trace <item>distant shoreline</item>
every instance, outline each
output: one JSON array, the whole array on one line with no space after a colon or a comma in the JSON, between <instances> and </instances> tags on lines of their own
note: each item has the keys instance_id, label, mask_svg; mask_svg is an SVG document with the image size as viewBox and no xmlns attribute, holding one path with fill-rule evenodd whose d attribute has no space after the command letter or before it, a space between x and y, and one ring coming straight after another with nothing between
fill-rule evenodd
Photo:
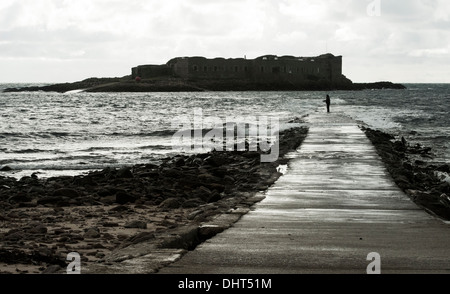
<instances>
[{"instance_id":1,"label":"distant shoreline","mask_svg":"<svg viewBox=\"0 0 450 294\"><path fill-rule=\"evenodd\" d=\"M130 76L117 78L91 78L80 81L69 83L58 83L42 86L33 86L17 88L8 88L3 90L3 92L35 92L39 91L64 93L73 91L94 92L194 92L217 91L319 91L348 90L353 91L379 89L395 89L402 90L408 88L401 84L386 81L369 83L356 83L334 84L319 82L311 82L299 84L295 84L286 82L280 83L256 83L243 80L225 79L214 79L192 80L172 77L156 78L138 81L132 80Z\"/></svg>"}]
</instances>

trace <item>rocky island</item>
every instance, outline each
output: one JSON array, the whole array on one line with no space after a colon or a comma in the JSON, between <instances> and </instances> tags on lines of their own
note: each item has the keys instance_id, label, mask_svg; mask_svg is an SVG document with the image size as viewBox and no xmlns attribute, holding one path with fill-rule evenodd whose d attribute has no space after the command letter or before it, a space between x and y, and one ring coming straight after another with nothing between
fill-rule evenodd
<instances>
[{"instance_id":1,"label":"rocky island","mask_svg":"<svg viewBox=\"0 0 450 294\"><path fill-rule=\"evenodd\" d=\"M70 83L62 83L36 87L12 88L5 89L4 92L36 91L59 92L63 93L71 91L102 92L187 92L210 91L300 91L386 89L407 89L404 85L389 82L363 83L354 83L342 74L342 56L336 56L329 53L315 57L304 57L265 55L254 59L239 58L229 59L220 58L208 59L204 57L177 57L161 65L141 65L131 69L131 74L123 77L107 78L89 78L81 81Z\"/></svg>"}]
</instances>

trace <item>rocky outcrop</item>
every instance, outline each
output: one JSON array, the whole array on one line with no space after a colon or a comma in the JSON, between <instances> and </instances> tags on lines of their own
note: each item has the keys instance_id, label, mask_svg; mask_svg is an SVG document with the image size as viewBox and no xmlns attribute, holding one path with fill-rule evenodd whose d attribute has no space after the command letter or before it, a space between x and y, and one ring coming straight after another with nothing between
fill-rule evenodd
<instances>
[{"instance_id":1,"label":"rocky outcrop","mask_svg":"<svg viewBox=\"0 0 450 294\"><path fill-rule=\"evenodd\" d=\"M406 86L405 86L401 84L384 81L384 82L364 83L353 83L351 87L352 90L362 90L381 89L395 89L400 90L407 89Z\"/></svg>"},{"instance_id":2,"label":"rocky outcrop","mask_svg":"<svg viewBox=\"0 0 450 294\"><path fill-rule=\"evenodd\" d=\"M5 89L4 92L18 92L33 91L56 92L63 93L76 90L81 90L87 92L184 92L219 91L300 91L343 90L385 89L407 89L403 85L386 82L359 84L353 83L344 77L339 83L332 83L321 80L316 81L312 80L300 83L282 82L270 82L259 83L240 79L186 79L171 77L165 77L136 81L131 80L129 76L121 78L92 78L79 82L58 84L36 87L12 88Z\"/></svg>"},{"instance_id":3,"label":"rocky outcrop","mask_svg":"<svg viewBox=\"0 0 450 294\"><path fill-rule=\"evenodd\" d=\"M426 163L426 159L432 157L431 148L422 146L418 144L411 145L403 138L397 141L394 136L380 131L367 128L363 128L367 136L373 143L391 175L398 186L417 204L432 214L437 216L445 220L450 220L450 183L443 181L437 176L437 172L450 172L450 166L446 164L438 166Z\"/></svg>"}]
</instances>

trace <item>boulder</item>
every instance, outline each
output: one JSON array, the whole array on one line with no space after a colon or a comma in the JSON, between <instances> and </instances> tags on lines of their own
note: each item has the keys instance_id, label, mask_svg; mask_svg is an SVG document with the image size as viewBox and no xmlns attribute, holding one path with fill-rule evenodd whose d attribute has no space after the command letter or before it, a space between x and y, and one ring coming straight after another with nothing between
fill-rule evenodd
<instances>
[{"instance_id":1,"label":"boulder","mask_svg":"<svg viewBox=\"0 0 450 294\"><path fill-rule=\"evenodd\" d=\"M440 166L436 169L439 171L443 172L450 173L450 165L446 164Z\"/></svg>"},{"instance_id":2,"label":"boulder","mask_svg":"<svg viewBox=\"0 0 450 294\"><path fill-rule=\"evenodd\" d=\"M168 198L160 203L159 206L161 208L175 209L179 208L182 204L180 200L175 198Z\"/></svg>"},{"instance_id":3,"label":"boulder","mask_svg":"<svg viewBox=\"0 0 450 294\"><path fill-rule=\"evenodd\" d=\"M42 224L39 224L33 227L29 230L29 233L34 234L46 234L48 230L47 227Z\"/></svg>"},{"instance_id":4,"label":"boulder","mask_svg":"<svg viewBox=\"0 0 450 294\"><path fill-rule=\"evenodd\" d=\"M198 176L198 180L203 182L204 183L208 184L211 183L220 183L221 181L222 180L218 177L212 175L208 173L204 173L199 175Z\"/></svg>"},{"instance_id":5,"label":"boulder","mask_svg":"<svg viewBox=\"0 0 450 294\"><path fill-rule=\"evenodd\" d=\"M153 232L142 232L128 238L127 241L128 241L132 244L137 244L146 241L151 240L155 238L155 236Z\"/></svg>"},{"instance_id":6,"label":"boulder","mask_svg":"<svg viewBox=\"0 0 450 294\"><path fill-rule=\"evenodd\" d=\"M116 178L133 178L133 174L131 170L131 168L127 167L123 167L117 171Z\"/></svg>"},{"instance_id":7,"label":"boulder","mask_svg":"<svg viewBox=\"0 0 450 294\"><path fill-rule=\"evenodd\" d=\"M212 193L211 197L209 198L207 202L209 203L213 203L221 200L221 195L219 193L215 192L216 193Z\"/></svg>"},{"instance_id":8,"label":"boulder","mask_svg":"<svg viewBox=\"0 0 450 294\"><path fill-rule=\"evenodd\" d=\"M41 187L37 186L34 186L30 187L30 190L29 188L27 192L29 195L33 195L44 196L46 194L44 189Z\"/></svg>"},{"instance_id":9,"label":"boulder","mask_svg":"<svg viewBox=\"0 0 450 294\"><path fill-rule=\"evenodd\" d=\"M94 228L88 228L83 237L85 238L92 239L99 238L100 236L100 230L96 227L92 227Z\"/></svg>"},{"instance_id":10,"label":"boulder","mask_svg":"<svg viewBox=\"0 0 450 294\"><path fill-rule=\"evenodd\" d=\"M64 200L64 198L59 196L45 196L47 197L43 197L37 200L37 205L55 204L59 202Z\"/></svg>"},{"instance_id":11,"label":"boulder","mask_svg":"<svg viewBox=\"0 0 450 294\"><path fill-rule=\"evenodd\" d=\"M162 174L167 177L179 179L180 178L182 178L183 174L179 169L175 168L165 168L162 170Z\"/></svg>"},{"instance_id":12,"label":"boulder","mask_svg":"<svg viewBox=\"0 0 450 294\"><path fill-rule=\"evenodd\" d=\"M116 193L116 203L121 204L133 203L137 200L136 197L124 191L120 191Z\"/></svg>"},{"instance_id":13,"label":"boulder","mask_svg":"<svg viewBox=\"0 0 450 294\"><path fill-rule=\"evenodd\" d=\"M123 212L128 211L131 209L129 208L128 207L123 205L119 205L119 206L114 207L109 210L111 212Z\"/></svg>"},{"instance_id":14,"label":"boulder","mask_svg":"<svg viewBox=\"0 0 450 294\"><path fill-rule=\"evenodd\" d=\"M3 166L4 167L0 168L0 171L5 172L13 170L11 167L7 166Z\"/></svg>"},{"instance_id":15,"label":"boulder","mask_svg":"<svg viewBox=\"0 0 450 294\"><path fill-rule=\"evenodd\" d=\"M61 273L63 272L63 268L61 266L57 265L51 265L46 268L46 269L41 272L41 274L56 274Z\"/></svg>"},{"instance_id":16,"label":"boulder","mask_svg":"<svg viewBox=\"0 0 450 294\"><path fill-rule=\"evenodd\" d=\"M116 222L103 222L102 225L104 227L117 227L120 225Z\"/></svg>"},{"instance_id":17,"label":"boulder","mask_svg":"<svg viewBox=\"0 0 450 294\"><path fill-rule=\"evenodd\" d=\"M15 230L12 233L11 231L7 233L6 234L3 239L3 240L8 241L18 241L22 239L26 236L24 232Z\"/></svg>"},{"instance_id":18,"label":"boulder","mask_svg":"<svg viewBox=\"0 0 450 294\"><path fill-rule=\"evenodd\" d=\"M221 184L217 183L211 183L213 184L209 184L208 187L209 188L212 190L215 190L219 192L223 192L225 190L225 186Z\"/></svg>"},{"instance_id":19,"label":"boulder","mask_svg":"<svg viewBox=\"0 0 450 294\"><path fill-rule=\"evenodd\" d=\"M183 208L195 208L200 206L206 203L202 200L198 198L194 198L192 199L186 200L182 205Z\"/></svg>"},{"instance_id":20,"label":"boulder","mask_svg":"<svg viewBox=\"0 0 450 294\"><path fill-rule=\"evenodd\" d=\"M440 195L439 200L441 204L448 208L450 208L450 196L448 196L448 195L444 193Z\"/></svg>"},{"instance_id":21,"label":"boulder","mask_svg":"<svg viewBox=\"0 0 450 294\"><path fill-rule=\"evenodd\" d=\"M10 202L20 203L25 202L29 202L33 199L31 197L24 193L19 193L19 194L11 196L9 199Z\"/></svg>"},{"instance_id":22,"label":"boulder","mask_svg":"<svg viewBox=\"0 0 450 294\"><path fill-rule=\"evenodd\" d=\"M78 192L79 191L77 191L73 189L63 188L62 189L58 189L54 191L53 196L60 196L72 198L75 198L80 196Z\"/></svg>"},{"instance_id":23,"label":"boulder","mask_svg":"<svg viewBox=\"0 0 450 294\"><path fill-rule=\"evenodd\" d=\"M147 223L143 221L132 221L124 225L125 228L131 228L146 229L147 227Z\"/></svg>"}]
</instances>

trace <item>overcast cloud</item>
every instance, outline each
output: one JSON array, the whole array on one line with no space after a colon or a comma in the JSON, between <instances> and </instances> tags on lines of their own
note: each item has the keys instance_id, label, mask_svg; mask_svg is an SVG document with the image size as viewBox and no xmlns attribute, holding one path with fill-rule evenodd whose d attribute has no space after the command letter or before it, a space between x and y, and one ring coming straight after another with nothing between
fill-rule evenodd
<instances>
[{"instance_id":1,"label":"overcast cloud","mask_svg":"<svg viewBox=\"0 0 450 294\"><path fill-rule=\"evenodd\" d=\"M129 75L132 67L141 64L162 64L176 56L196 56L233 58L246 56L252 58L267 54L305 56L316 56L327 52L343 56L344 75L356 82L367 82L385 80L396 82L450 82L450 19L450 1L436 0L226 0L129 0L125 1L87 0L1 0L0 5L0 82L69 82L91 77L109 77Z\"/></svg>"}]
</instances>

